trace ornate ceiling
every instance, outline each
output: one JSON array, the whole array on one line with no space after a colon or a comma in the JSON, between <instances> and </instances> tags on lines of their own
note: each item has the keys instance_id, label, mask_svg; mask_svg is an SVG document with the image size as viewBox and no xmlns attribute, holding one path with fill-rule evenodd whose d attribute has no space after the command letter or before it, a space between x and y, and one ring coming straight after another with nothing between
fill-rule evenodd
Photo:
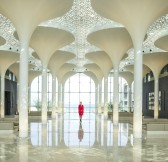
<instances>
[{"instance_id":1,"label":"ornate ceiling","mask_svg":"<svg viewBox=\"0 0 168 162\"><path fill-rule=\"evenodd\" d=\"M84 72L85 70L84 65L92 62L85 58L85 54L89 52L98 51L102 50L94 46L87 42L87 37L89 33L102 29L118 27L124 27L120 24L112 21L108 19L104 18L99 15L92 9L90 0L74 0L74 4L67 14L61 17L55 19L49 20L40 24L40 26L44 26L56 28L63 29L72 33L75 37L75 41L69 45L59 50L75 53L76 57L72 60L68 61L68 63L76 64L75 72ZM146 53L160 51L162 51L154 46L154 42L160 37L168 34L168 15L165 15L156 21L149 27L146 40L143 43L143 52ZM19 41L14 38L13 34L15 29L9 19L0 14L0 36L6 39L6 44L0 46L0 50L9 50L14 51L19 53L20 45ZM128 56L121 61L120 66L120 70L129 63L133 63L134 59L134 50L132 49L127 50ZM35 65L37 69L41 69L41 61L36 58L32 56L33 49L29 49L30 54L29 61Z\"/></svg>"}]
</instances>

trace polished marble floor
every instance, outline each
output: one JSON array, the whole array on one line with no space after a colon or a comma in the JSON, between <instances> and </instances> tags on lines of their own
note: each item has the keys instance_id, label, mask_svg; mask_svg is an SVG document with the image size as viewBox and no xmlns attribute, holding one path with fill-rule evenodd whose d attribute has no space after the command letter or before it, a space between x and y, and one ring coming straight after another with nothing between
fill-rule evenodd
<instances>
[{"instance_id":1,"label":"polished marble floor","mask_svg":"<svg viewBox=\"0 0 168 162\"><path fill-rule=\"evenodd\" d=\"M26 139L20 139L18 136L18 132L11 134L0 134L0 162L107 162L168 162L168 136L158 136L150 137L146 136L146 132L144 127L143 134L143 138L140 140L133 138L132 125L128 123L121 123L117 126L113 126L113 123L109 120L104 119L102 115L97 116L93 113L86 113L81 123L78 118L77 114L73 113L66 113L62 116L57 114L55 119L48 119L47 124L43 124L38 120L33 120L29 122L29 137Z\"/></svg>"}]
</instances>

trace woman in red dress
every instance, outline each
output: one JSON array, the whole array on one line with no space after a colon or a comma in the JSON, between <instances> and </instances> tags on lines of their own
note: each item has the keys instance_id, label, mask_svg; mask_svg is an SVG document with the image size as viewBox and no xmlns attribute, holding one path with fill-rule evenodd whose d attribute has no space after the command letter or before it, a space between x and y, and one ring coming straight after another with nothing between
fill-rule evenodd
<instances>
[{"instance_id":1,"label":"woman in red dress","mask_svg":"<svg viewBox=\"0 0 168 162\"><path fill-rule=\"evenodd\" d=\"M78 110L80 121L81 122L82 121L82 117L84 112L84 107L81 101L80 104L78 106Z\"/></svg>"}]
</instances>

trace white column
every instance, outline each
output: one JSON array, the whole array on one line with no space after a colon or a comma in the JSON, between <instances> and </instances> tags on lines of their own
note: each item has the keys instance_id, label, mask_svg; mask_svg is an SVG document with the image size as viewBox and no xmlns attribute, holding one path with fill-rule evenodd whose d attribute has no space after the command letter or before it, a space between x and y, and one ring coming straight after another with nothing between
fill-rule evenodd
<instances>
[{"instance_id":1,"label":"white column","mask_svg":"<svg viewBox=\"0 0 168 162\"><path fill-rule=\"evenodd\" d=\"M108 109L107 111L108 105L108 75L104 77L104 116L107 117L108 113Z\"/></svg>"},{"instance_id":2,"label":"white column","mask_svg":"<svg viewBox=\"0 0 168 162\"><path fill-rule=\"evenodd\" d=\"M133 125L133 130L134 138L142 138L142 54L141 48L135 48L134 63L134 108Z\"/></svg>"},{"instance_id":3,"label":"white column","mask_svg":"<svg viewBox=\"0 0 168 162\"><path fill-rule=\"evenodd\" d=\"M21 45L20 62L20 79L19 84L20 82L19 91L19 137L23 138L28 137L28 56L29 58L28 49L28 41L21 41Z\"/></svg>"},{"instance_id":4,"label":"white column","mask_svg":"<svg viewBox=\"0 0 168 162\"><path fill-rule=\"evenodd\" d=\"M47 66L43 65L42 76L42 123L45 124L47 123Z\"/></svg>"},{"instance_id":5,"label":"white column","mask_svg":"<svg viewBox=\"0 0 168 162\"><path fill-rule=\"evenodd\" d=\"M58 80L58 112L61 113L61 84Z\"/></svg>"},{"instance_id":6,"label":"white column","mask_svg":"<svg viewBox=\"0 0 168 162\"><path fill-rule=\"evenodd\" d=\"M159 111L159 106L158 108L159 102L158 104L159 97L158 99L159 95L159 81L158 76L155 75L154 88L154 119L158 119Z\"/></svg>"},{"instance_id":7,"label":"white column","mask_svg":"<svg viewBox=\"0 0 168 162\"><path fill-rule=\"evenodd\" d=\"M19 80L17 80L17 108L16 113L19 113L19 82L18 84Z\"/></svg>"},{"instance_id":8,"label":"white column","mask_svg":"<svg viewBox=\"0 0 168 162\"><path fill-rule=\"evenodd\" d=\"M97 115L98 111L98 96L99 98L98 94L99 96L98 91L98 83L95 87L95 111Z\"/></svg>"},{"instance_id":9,"label":"white column","mask_svg":"<svg viewBox=\"0 0 168 162\"><path fill-rule=\"evenodd\" d=\"M30 112L31 106L31 86L29 86L28 89L28 112Z\"/></svg>"},{"instance_id":10,"label":"white column","mask_svg":"<svg viewBox=\"0 0 168 162\"><path fill-rule=\"evenodd\" d=\"M102 101L102 82L99 82L99 100L98 113L101 114L102 110L101 111Z\"/></svg>"},{"instance_id":11,"label":"white column","mask_svg":"<svg viewBox=\"0 0 168 162\"><path fill-rule=\"evenodd\" d=\"M56 116L56 77L53 73L52 75L52 118L55 118Z\"/></svg>"},{"instance_id":12,"label":"white column","mask_svg":"<svg viewBox=\"0 0 168 162\"><path fill-rule=\"evenodd\" d=\"M131 112L131 86L128 86L128 112Z\"/></svg>"},{"instance_id":13,"label":"white column","mask_svg":"<svg viewBox=\"0 0 168 162\"><path fill-rule=\"evenodd\" d=\"M64 113L64 85L62 85L62 98L61 102L62 100L61 108L61 112Z\"/></svg>"},{"instance_id":14,"label":"white column","mask_svg":"<svg viewBox=\"0 0 168 162\"><path fill-rule=\"evenodd\" d=\"M119 97L119 86L118 81L119 75L118 66L116 67L114 67L114 76L113 80L114 78L113 85L113 91L114 89L113 94L113 124L118 124L119 115L118 111Z\"/></svg>"},{"instance_id":15,"label":"white column","mask_svg":"<svg viewBox=\"0 0 168 162\"><path fill-rule=\"evenodd\" d=\"M4 100L5 86L5 74L2 73L1 76L1 118L4 118L5 116L5 111L4 104Z\"/></svg>"}]
</instances>

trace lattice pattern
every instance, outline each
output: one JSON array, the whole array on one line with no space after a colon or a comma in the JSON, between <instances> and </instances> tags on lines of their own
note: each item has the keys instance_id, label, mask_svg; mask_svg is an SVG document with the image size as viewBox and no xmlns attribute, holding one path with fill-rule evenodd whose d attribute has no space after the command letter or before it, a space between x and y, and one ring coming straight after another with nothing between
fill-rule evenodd
<instances>
[{"instance_id":1,"label":"lattice pattern","mask_svg":"<svg viewBox=\"0 0 168 162\"><path fill-rule=\"evenodd\" d=\"M71 10L66 14L62 17L51 20L48 21L41 24L39 25L41 25L60 28L70 32L74 34L75 38L75 42L61 49L62 50L68 51L72 52L76 54L76 57L73 62L78 67L75 69L83 69L82 67L89 62L85 59L85 54L89 52L95 51L99 51L101 50L87 42L87 36L90 32L105 28L115 27L117 26L121 26L121 25L110 20L104 18L100 16L92 9L90 0L74 0L74 3Z\"/></svg>"},{"instance_id":2,"label":"lattice pattern","mask_svg":"<svg viewBox=\"0 0 168 162\"><path fill-rule=\"evenodd\" d=\"M76 58L68 62L76 65L76 69L81 69L86 64L90 63L90 61L84 58L86 53L95 51L99 51L102 49L97 48L89 43L87 41L87 37L89 33L102 29L116 27L121 27L122 25L102 17L99 15L92 9L90 0L74 0L74 3L70 11L63 16L55 19L49 20L40 24L40 26L45 26L59 28L71 32L75 37L75 41L69 45L60 50L72 52L76 54ZM155 51L160 51L160 49L156 48L154 45L155 40L164 35L168 35L168 14L160 18L151 25L147 33L148 38L144 41L143 46L144 53L148 53L150 50ZM0 50L10 50L19 52L20 46L19 41L14 38L13 34L15 29L9 19L1 15L0 16L0 36L6 39L6 45L0 46ZM125 65L129 63L133 63L134 57L134 49L130 49L128 52L128 57L120 62L120 69L122 69ZM31 56L32 51L34 50L30 49L30 61L34 63L37 67L37 69L41 69L41 65L40 61Z\"/></svg>"}]
</instances>

